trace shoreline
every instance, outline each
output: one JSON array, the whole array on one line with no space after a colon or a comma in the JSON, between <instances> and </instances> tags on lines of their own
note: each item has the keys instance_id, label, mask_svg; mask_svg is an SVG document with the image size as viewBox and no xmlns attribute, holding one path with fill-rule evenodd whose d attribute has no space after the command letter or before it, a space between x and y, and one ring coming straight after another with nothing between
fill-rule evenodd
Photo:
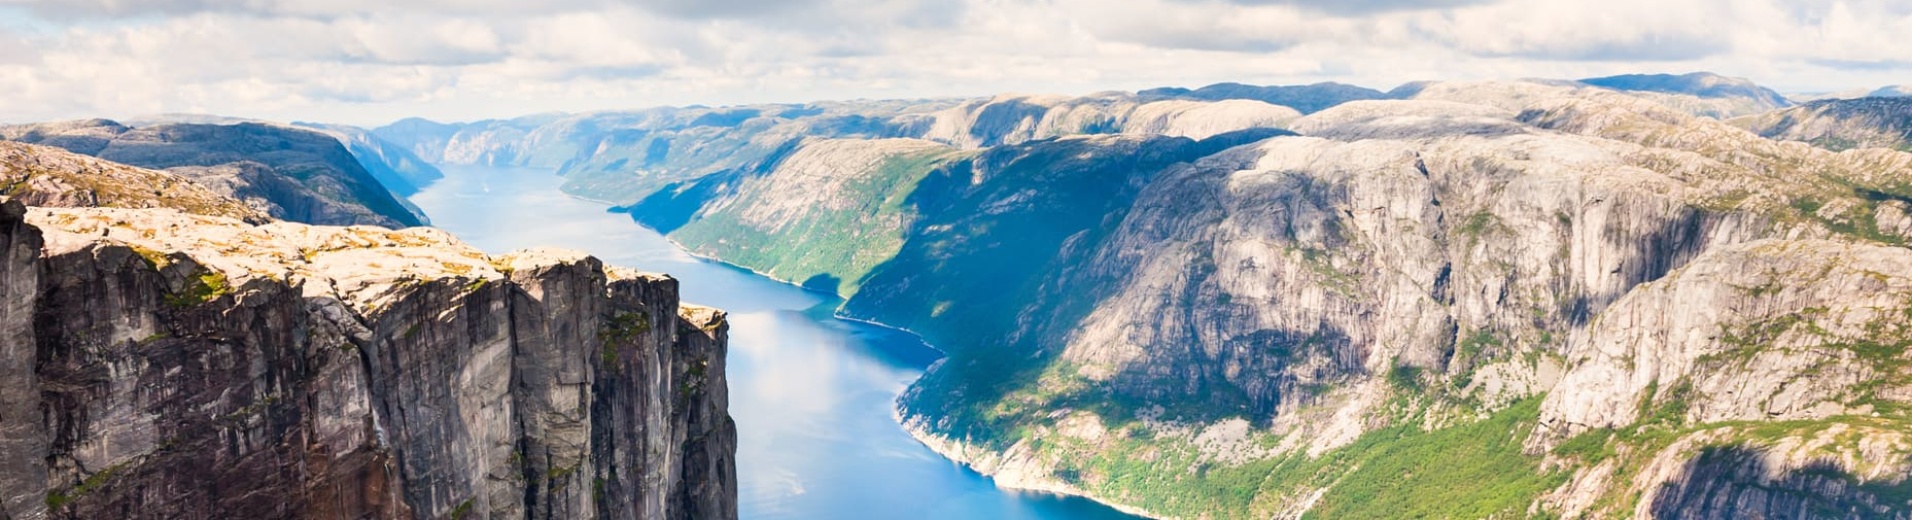
<instances>
[{"instance_id":1,"label":"shoreline","mask_svg":"<svg viewBox=\"0 0 1912 520\"><path fill-rule=\"evenodd\" d=\"M1054 479L1047 467L1017 453L1025 444L1019 443L1008 452L999 452L978 447L931 432L920 419L912 420L902 416L900 408L892 409L892 420L914 439L939 456L987 478L999 489L1017 492L1036 493L1084 499L1128 515L1148 519L1163 518L1141 508L1107 501L1080 489Z\"/></svg>"},{"instance_id":2,"label":"shoreline","mask_svg":"<svg viewBox=\"0 0 1912 520\"><path fill-rule=\"evenodd\" d=\"M930 432L920 420L909 420L902 415L900 404L903 397L916 384L916 380L892 398L891 421L918 443L944 459L955 463L988 479L995 487L1006 491L1043 494L1084 499L1128 515L1150 519L1162 518L1137 507L1107 501L1049 477L1049 472L1040 465L1026 463L1013 455L986 450ZM925 369L925 374L948 358L948 352L936 346L916 331L846 314L841 311L848 300L840 295L819 291L750 267L736 264L692 250L668 235L632 218L631 223L654 232L685 254L697 259L745 271L765 279L837 299L841 302L831 315L834 319L908 333L923 345L944 355ZM564 192L568 196L579 200L616 207L608 203ZM971 451L986 454L986 458L973 457Z\"/></svg>"}]
</instances>

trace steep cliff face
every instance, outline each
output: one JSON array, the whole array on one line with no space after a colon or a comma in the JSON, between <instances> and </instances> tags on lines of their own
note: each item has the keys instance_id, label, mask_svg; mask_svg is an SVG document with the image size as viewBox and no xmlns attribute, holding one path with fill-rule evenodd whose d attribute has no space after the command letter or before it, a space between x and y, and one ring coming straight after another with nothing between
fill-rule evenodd
<instances>
[{"instance_id":1,"label":"steep cliff face","mask_svg":"<svg viewBox=\"0 0 1912 520\"><path fill-rule=\"evenodd\" d=\"M1912 445L1904 444L1908 395L1904 286L1912 155L1879 149L1835 152L1762 138L1647 96L1560 82L1426 83L1396 94L1410 99L1348 102L1284 124L1302 137L1236 132L1201 141L1132 135L1059 138L966 151L880 189L859 192L774 189L797 173L776 168L707 178L671 196L629 208L641 222L667 215L684 245L765 271L809 261L798 276L837 281L846 314L909 327L951 354L904 395L900 415L931 446L1015 486L1086 494L1164 517L1414 516L1781 517L1812 510L1843 517L1906 517ZM840 249L891 253L856 263L783 247L827 238ZM846 184L871 169L807 170L806 185ZM879 201L904 201L888 211L827 214L813 207L873 207ZM757 235L753 253L741 254L722 239ZM772 215L750 213L757 207L804 208ZM832 143L844 155L857 141Z\"/></svg>"},{"instance_id":2,"label":"steep cliff face","mask_svg":"<svg viewBox=\"0 0 1912 520\"><path fill-rule=\"evenodd\" d=\"M422 221L333 137L308 130L257 123L218 124L170 124L133 128L111 121L95 120L17 126L0 129L0 138L55 147L123 164L171 171L245 203L276 218L316 224L399 227L420 225Z\"/></svg>"},{"instance_id":3,"label":"steep cliff face","mask_svg":"<svg viewBox=\"0 0 1912 520\"><path fill-rule=\"evenodd\" d=\"M166 209L32 208L0 203L8 263L4 271L6 336L0 346L1 398L2 461L0 515L13 519L126 517L369 518L645 518L734 516L734 427L724 409L722 313L679 306L674 279L618 271L576 253L535 250L491 258L436 230L316 227L279 222L260 225Z\"/></svg>"}]
</instances>

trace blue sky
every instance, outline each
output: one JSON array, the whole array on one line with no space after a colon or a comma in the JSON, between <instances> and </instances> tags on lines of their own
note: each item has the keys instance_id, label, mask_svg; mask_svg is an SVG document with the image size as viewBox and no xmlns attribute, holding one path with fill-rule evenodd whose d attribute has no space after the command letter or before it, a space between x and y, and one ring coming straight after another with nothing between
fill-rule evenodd
<instances>
[{"instance_id":1,"label":"blue sky","mask_svg":"<svg viewBox=\"0 0 1912 520\"><path fill-rule=\"evenodd\" d=\"M974 0L111 0L0 0L0 120L16 121L192 112L275 119L375 124L414 115L450 120L672 104L727 104L831 99L966 96L1008 92L1077 93L1236 81L1263 85L1339 81L1383 89L1421 79L1575 78L1633 72L1711 71L1745 77L1784 91L1836 91L1912 82L1912 0Z\"/></svg>"}]
</instances>

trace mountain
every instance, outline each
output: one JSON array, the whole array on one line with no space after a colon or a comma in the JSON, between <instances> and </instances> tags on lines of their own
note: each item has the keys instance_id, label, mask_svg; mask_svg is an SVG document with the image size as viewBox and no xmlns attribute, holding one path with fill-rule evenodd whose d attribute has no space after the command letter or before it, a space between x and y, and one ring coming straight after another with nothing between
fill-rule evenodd
<instances>
[{"instance_id":1,"label":"mountain","mask_svg":"<svg viewBox=\"0 0 1912 520\"><path fill-rule=\"evenodd\" d=\"M1792 106L1793 102L1781 94L1743 78L1726 77L1710 73L1698 72L1680 75L1662 74L1634 74L1582 79L1580 83L1621 91L1690 95L1699 98L1698 102L1688 101L1686 111L1699 115L1721 119L1759 113Z\"/></svg>"},{"instance_id":2,"label":"mountain","mask_svg":"<svg viewBox=\"0 0 1912 520\"><path fill-rule=\"evenodd\" d=\"M134 168L31 145L0 143L13 198L0 200L0 369L0 517L11 518L736 518L735 425L728 416L725 371L727 320L720 311L680 305L675 279L612 268L579 253L539 250L489 256L436 229L316 226L260 219L236 201L208 202L209 191L174 173ZM24 207L26 199L61 202L70 207Z\"/></svg>"},{"instance_id":3,"label":"mountain","mask_svg":"<svg viewBox=\"0 0 1912 520\"><path fill-rule=\"evenodd\" d=\"M395 198L418 218L426 220L424 215L405 198L444 176L436 167L406 150L380 138L367 129L347 125L301 122L285 124L270 121L201 114L161 114L120 121L129 127L143 127L173 124L226 125L253 123L317 131L331 136L339 141L356 157L363 168L394 194Z\"/></svg>"},{"instance_id":4,"label":"mountain","mask_svg":"<svg viewBox=\"0 0 1912 520\"><path fill-rule=\"evenodd\" d=\"M412 119L374 130L380 137L411 148L422 157L448 164L484 164L555 169L567 177L566 192L619 204L630 204L673 184L773 161L801 140L821 138L885 139L896 138L919 139L959 148L974 148L1083 134L1148 133L1199 138L1249 128L1275 128L1301 115L1293 109L1250 100L1202 101L1145 98L1122 92L1080 97L1007 95L984 99L867 101L715 108L696 107L525 118L450 125Z\"/></svg>"},{"instance_id":5,"label":"mountain","mask_svg":"<svg viewBox=\"0 0 1912 520\"><path fill-rule=\"evenodd\" d=\"M1279 125L1197 137L1144 132L1089 132L1024 139L936 139L969 131L882 138L811 135L750 163L669 184L623 209L691 250L846 298L839 313L911 329L948 353L897 404L904 423L930 446L1010 486L1079 494L1164 518L1361 517L1779 517L1912 518L1912 352L1912 250L1912 154L1880 148L1837 152L1767 139L1669 105L1664 97L1563 82L1430 82L1396 92L1405 99L1350 101ZM1009 121L1061 121L1054 108ZM1021 123L970 128L1047 128Z\"/></svg>"},{"instance_id":6,"label":"mountain","mask_svg":"<svg viewBox=\"0 0 1912 520\"><path fill-rule=\"evenodd\" d=\"M1218 83L1193 90L1171 87L1146 90L1137 93L1143 99L1184 99L1210 101L1233 100L1252 100L1294 108L1304 114L1310 114L1351 101L1387 98L1387 93L1358 86L1329 82L1309 85L1281 86L1258 86L1235 83Z\"/></svg>"},{"instance_id":7,"label":"mountain","mask_svg":"<svg viewBox=\"0 0 1912 520\"><path fill-rule=\"evenodd\" d=\"M1870 89L1864 88L1825 93L1797 94L1788 97L1797 104L1806 104L1816 101L1839 100L1847 100L1871 97L1901 97L1912 96L1912 85L1896 85Z\"/></svg>"},{"instance_id":8,"label":"mountain","mask_svg":"<svg viewBox=\"0 0 1912 520\"><path fill-rule=\"evenodd\" d=\"M173 208L196 214L232 218L257 223L269 221L270 217L253 208L175 174L129 166L69 152L58 148L5 141L0 141L0 180L6 187L0 194L25 204L48 207L161 208Z\"/></svg>"},{"instance_id":9,"label":"mountain","mask_svg":"<svg viewBox=\"0 0 1912 520\"><path fill-rule=\"evenodd\" d=\"M1912 85L1894 85L1880 88L1869 93L1867 97L1905 97L1912 96Z\"/></svg>"},{"instance_id":10,"label":"mountain","mask_svg":"<svg viewBox=\"0 0 1912 520\"><path fill-rule=\"evenodd\" d=\"M331 136L312 131L258 123L218 124L170 124L133 128L106 119L0 127L0 139L58 147L111 161L145 168L166 169L242 201L277 218L316 224L399 227L420 225L423 221L372 176L352 153Z\"/></svg>"},{"instance_id":11,"label":"mountain","mask_svg":"<svg viewBox=\"0 0 1912 520\"><path fill-rule=\"evenodd\" d=\"M313 130L332 136L346 146L348 150L374 178L401 198L416 194L419 189L443 178L443 173L430 163L407 150L378 137L369 130L350 126L299 122L291 126Z\"/></svg>"},{"instance_id":12,"label":"mountain","mask_svg":"<svg viewBox=\"0 0 1912 520\"><path fill-rule=\"evenodd\" d=\"M1815 101L1786 110L1735 119L1733 123L1767 138L1805 142L1836 151L1849 149L1881 147L1912 151L1912 97L1866 97L1855 99L1842 99Z\"/></svg>"}]
</instances>

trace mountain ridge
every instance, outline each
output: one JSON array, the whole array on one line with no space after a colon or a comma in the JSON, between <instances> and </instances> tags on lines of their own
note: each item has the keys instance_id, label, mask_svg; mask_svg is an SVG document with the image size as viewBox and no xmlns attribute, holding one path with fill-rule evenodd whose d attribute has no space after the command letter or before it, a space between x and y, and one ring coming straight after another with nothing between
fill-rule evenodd
<instances>
[{"instance_id":1,"label":"mountain ridge","mask_svg":"<svg viewBox=\"0 0 1912 520\"><path fill-rule=\"evenodd\" d=\"M15 141L53 146L130 165L174 171L280 218L323 224L366 224L399 227L419 225L422 220L361 165L361 160L330 135L290 127L246 122L226 125L170 124L135 128L106 120L77 121L14 126L0 129L0 137Z\"/></svg>"},{"instance_id":2,"label":"mountain ridge","mask_svg":"<svg viewBox=\"0 0 1912 520\"><path fill-rule=\"evenodd\" d=\"M824 279L847 299L841 313L915 330L951 354L904 394L898 416L927 444L1012 486L1083 494L1166 517L1372 514L1391 504L1439 517L1544 511L1570 516L1680 515L1721 518L1825 507L1851 515L1907 516L1895 501L1907 464L1814 466L1813 449L1830 450L1849 462L1884 452L1816 437L1828 426L1889 440L1905 420L1897 411L1898 393L1905 371L1857 369L1860 351L1897 363L1908 356L1889 330L1839 325L1872 313L1861 300L1803 298L1785 286L1693 299L1764 279L1735 265L1807 266L1853 256L1899 258L1912 229L1902 184L1912 177L1912 155L1885 150L1827 151L1768 140L1649 97L1557 81L1418 84L1409 99L1348 102L1287 123L1305 136L1260 136L1202 151L1159 135L1082 135L987 146L908 168L843 164L834 171L775 161L659 192L669 194L626 209L690 249L795 282ZM1494 472L1392 488L1413 503L1348 501L1393 468L1394 458L1451 468L1492 467ZM1830 271L1827 285L1893 299L1911 278L1892 260L1871 271ZM1736 336L1676 344L1676 324L1614 329L1600 324L1702 312ZM1730 340L1777 324L1734 310L1749 305L1808 314L1787 332L1822 326L1834 339L1788 333ZM817 176L892 178L847 192L763 188ZM1788 388L1786 401L1726 397L1721 380L1759 389ZM1851 374L1866 385L1805 384L1801 366ZM1473 449L1458 432L1484 429L1512 441ZM834 205L885 202L874 214L816 207L820 195ZM875 253L879 258L812 256L818 245ZM1888 345L1847 349L1838 337L1856 333ZM1738 352L1784 361L1751 365L1722 364ZM1804 500L1761 498L1774 485ZM1738 473L1755 465L1779 481ZM1816 366L1812 360L1814 348L1836 353ZM791 208L749 217L762 206ZM1631 343L1632 354L1601 354Z\"/></svg>"}]
</instances>

